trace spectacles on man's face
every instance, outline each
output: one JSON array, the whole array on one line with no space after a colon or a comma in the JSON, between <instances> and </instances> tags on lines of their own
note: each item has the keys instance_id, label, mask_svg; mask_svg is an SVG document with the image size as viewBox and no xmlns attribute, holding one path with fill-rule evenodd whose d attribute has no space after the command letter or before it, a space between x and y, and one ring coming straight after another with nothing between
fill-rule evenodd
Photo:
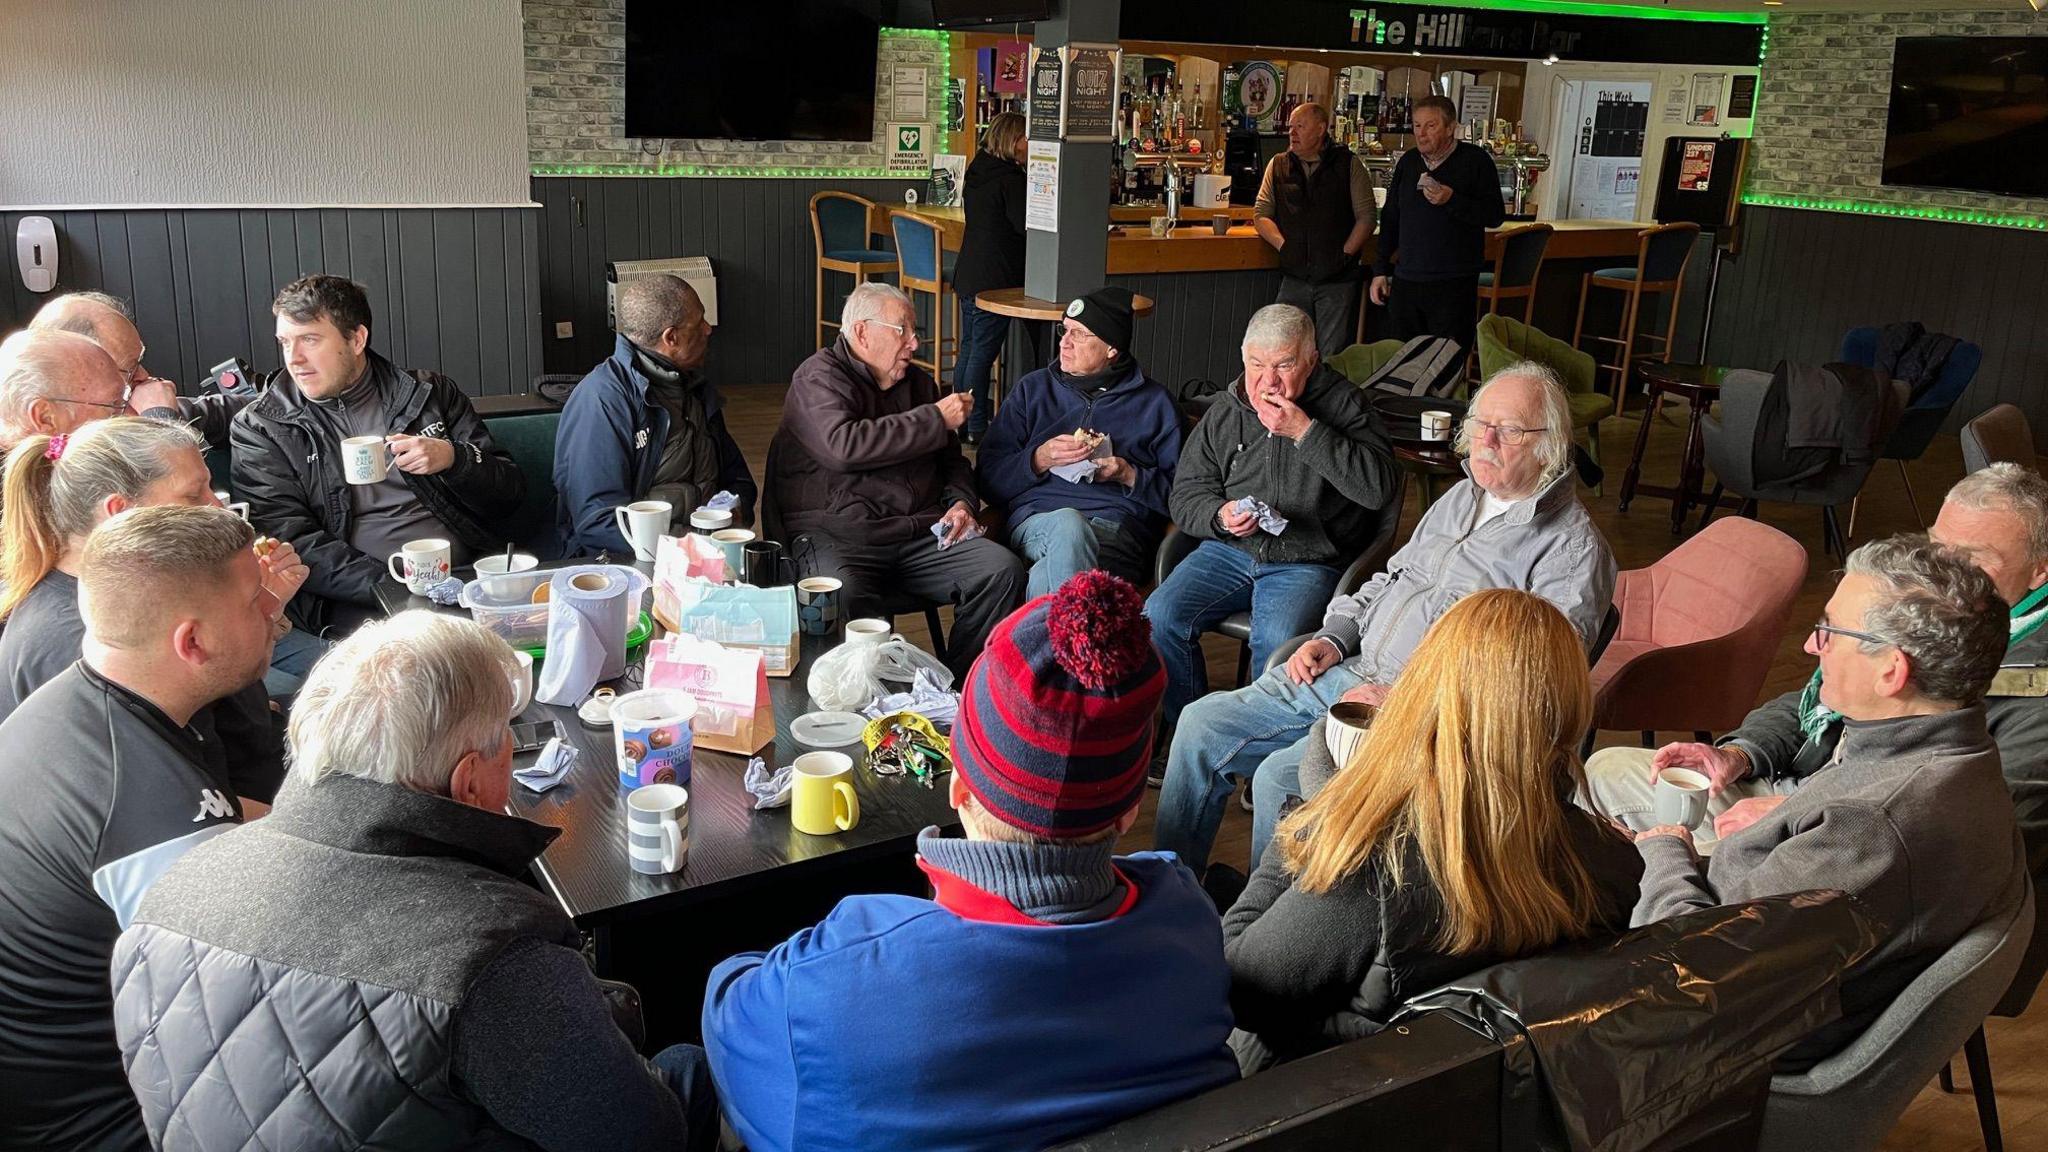
<instances>
[{"instance_id":1,"label":"spectacles on man's face","mask_svg":"<svg viewBox=\"0 0 2048 1152\"><path fill-rule=\"evenodd\" d=\"M1810 635L1810 642L1816 652L1827 649L1830 636L1839 635L1872 644L1888 646L1892 643L1872 633L1842 628L1830 624L1823 620L1815 624Z\"/></svg>"},{"instance_id":2,"label":"spectacles on man's face","mask_svg":"<svg viewBox=\"0 0 2048 1152\"><path fill-rule=\"evenodd\" d=\"M132 388L124 385L120 400L116 402L102 402L70 397L48 397L53 401L87 406L105 409L116 413L128 410Z\"/></svg>"},{"instance_id":3,"label":"spectacles on man's face","mask_svg":"<svg viewBox=\"0 0 2048 1152\"><path fill-rule=\"evenodd\" d=\"M866 323L873 323L893 330L901 337L916 339L916 333L914 326L897 324L877 319L869 319Z\"/></svg>"},{"instance_id":4,"label":"spectacles on man's face","mask_svg":"<svg viewBox=\"0 0 2048 1152\"><path fill-rule=\"evenodd\" d=\"M1468 440L1481 440L1488 431L1497 436L1501 443L1508 446L1521 446L1532 434L1547 431L1547 427L1524 427L1512 424L1498 424L1475 417L1468 417L1464 422L1464 431Z\"/></svg>"}]
</instances>

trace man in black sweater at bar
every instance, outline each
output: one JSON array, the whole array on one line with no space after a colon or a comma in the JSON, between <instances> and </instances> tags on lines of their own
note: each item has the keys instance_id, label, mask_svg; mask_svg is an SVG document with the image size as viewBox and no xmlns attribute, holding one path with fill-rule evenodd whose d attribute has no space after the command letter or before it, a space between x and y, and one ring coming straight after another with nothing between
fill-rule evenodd
<instances>
[{"instance_id":1,"label":"man in black sweater at bar","mask_svg":"<svg viewBox=\"0 0 2048 1152\"><path fill-rule=\"evenodd\" d=\"M1505 220L1497 170L1489 154L1475 145L1455 140L1456 110L1449 98L1433 95L1417 101L1412 113L1417 146L1401 156L1392 173L1381 221L1374 275L1369 292L1372 303L1389 306L1392 335L1404 340L1423 335L1451 338L1468 352L1475 344L1477 281L1485 263L1485 231Z\"/></svg>"}]
</instances>

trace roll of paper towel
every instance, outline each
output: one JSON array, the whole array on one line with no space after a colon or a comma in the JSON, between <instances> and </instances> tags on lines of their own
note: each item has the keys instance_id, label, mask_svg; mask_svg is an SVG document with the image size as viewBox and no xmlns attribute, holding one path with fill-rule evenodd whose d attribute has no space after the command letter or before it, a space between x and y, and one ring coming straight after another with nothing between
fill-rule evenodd
<instances>
[{"instance_id":1,"label":"roll of paper towel","mask_svg":"<svg viewBox=\"0 0 2048 1152\"><path fill-rule=\"evenodd\" d=\"M641 599L651 584L637 569L616 565L589 565L562 569L553 575L550 585L550 604L546 656L535 697L543 703L574 707L598 682L618 677L627 669L627 636L641 611Z\"/></svg>"}]
</instances>

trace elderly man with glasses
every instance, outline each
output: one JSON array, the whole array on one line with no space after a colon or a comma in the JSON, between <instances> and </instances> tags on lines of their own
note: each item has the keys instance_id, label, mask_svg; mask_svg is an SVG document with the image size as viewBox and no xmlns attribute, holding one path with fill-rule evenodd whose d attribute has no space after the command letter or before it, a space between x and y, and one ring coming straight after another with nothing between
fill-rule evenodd
<instances>
[{"instance_id":1,"label":"elderly man with glasses","mask_svg":"<svg viewBox=\"0 0 2048 1152\"><path fill-rule=\"evenodd\" d=\"M0 343L0 451L8 451L27 436L65 434L94 421L127 411L129 402L128 384L107 352L85 336L58 330L33 329L13 333Z\"/></svg>"},{"instance_id":2,"label":"elderly man with glasses","mask_svg":"<svg viewBox=\"0 0 2048 1152\"><path fill-rule=\"evenodd\" d=\"M1965 477L1950 490L1929 534L1934 543L1949 547L1985 573L2009 608L2007 643L2001 663L2011 669L1994 680L1984 704L1987 728L1997 746L2028 849L2031 870L2048 867L2048 678L2032 671L2048 661L2048 480L2019 464L1999 463ZM1709 819L1690 835L1701 850L1758 820L1836 760L1845 727L1841 714L1820 704L1823 674L1818 667L1806 685L1757 707L1736 730L1712 744L1678 742L1652 750L1619 747L1600 750L1586 764L1592 807L1641 832L1654 824L1654 780L1664 768L1690 768L1710 780ZM1824 622L1808 638L1809 653L1826 648L1829 635L1869 639Z\"/></svg>"},{"instance_id":3,"label":"elderly man with glasses","mask_svg":"<svg viewBox=\"0 0 2048 1152\"><path fill-rule=\"evenodd\" d=\"M901 289L872 282L856 286L843 307L841 337L806 360L792 375L781 424L769 448L763 522L770 534L788 541L801 573L841 579L844 614L863 617L916 606L952 603L956 612L944 657L957 678L963 678L994 626L1021 602L1026 585L1025 567L1005 546L982 535L974 470L962 453L958 433L973 406L969 392L941 393L932 376L911 361L920 344L913 306Z\"/></svg>"},{"instance_id":4,"label":"elderly man with glasses","mask_svg":"<svg viewBox=\"0 0 2048 1152\"><path fill-rule=\"evenodd\" d=\"M1251 860L1255 867L1288 800L1299 795L1299 768L1310 729L1338 700L1378 704L1431 624L1465 594L1485 588L1514 588L1544 597L1565 613L1590 648L1611 600L1617 567L1610 550L1577 497L1571 468L1569 407L1562 386L1550 369L1528 361L1500 370L1475 395L1457 441L1469 475L1430 507L1388 566L1353 594L1331 599L1319 630L1287 660L1245 688L1200 699L1188 706L1172 742L1157 817L1157 847L1176 851L1197 870L1204 865L1237 778L1252 776L1255 803Z\"/></svg>"},{"instance_id":5,"label":"elderly man with glasses","mask_svg":"<svg viewBox=\"0 0 2048 1152\"><path fill-rule=\"evenodd\" d=\"M117 297L96 291L79 291L56 296L40 308L28 326L32 330L54 330L82 334L105 350L128 385L120 409L154 419L187 423L200 433L210 450L227 450L233 416L259 396L253 387L234 393L181 398L173 382L153 376L144 363L147 351L127 302Z\"/></svg>"},{"instance_id":6,"label":"elderly man with glasses","mask_svg":"<svg viewBox=\"0 0 2048 1152\"><path fill-rule=\"evenodd\" d=\"M1806 643L1820 670L1801 704L1801 724L1838 728L1832 758L1796 789L1738 832L1726 828L1709 861L1701 861L1689 828L1658 824L1636 835L1645 866L1633 922L1639 926L1707 907L1811 889L1840 889L1857 898L1880 926L1879 946L1843 981L1841 1020L1802 1042L1789 1054L1796 1067L1825 1055L1862 1029L1921 969L1975 925L2015 909L2028 891L2025 853L1982 702L2008 646L2007 606L1989 577L1961 554L1919 535L1868 543L1850 554L1841 580Z\"/></svg>"}]
</instances>

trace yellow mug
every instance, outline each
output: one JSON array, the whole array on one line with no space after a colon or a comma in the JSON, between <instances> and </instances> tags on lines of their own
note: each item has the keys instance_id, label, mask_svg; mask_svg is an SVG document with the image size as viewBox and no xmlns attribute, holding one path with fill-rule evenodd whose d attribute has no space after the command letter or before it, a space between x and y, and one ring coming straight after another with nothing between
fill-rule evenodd
<instances>
[{"instance_id":1,"label":"yellow mug","mask_svg":"<svg viewBox=\"0 0 2048 1152\"><path fill-rule=\"evenodd\" d=\"M799 831L811 835L828 835L849 830L858 824L860 813L858 799L854 788L852 759L845 754L826 750L802 754L793 763L792 825Z\"/></svg>"}]
</instances>

